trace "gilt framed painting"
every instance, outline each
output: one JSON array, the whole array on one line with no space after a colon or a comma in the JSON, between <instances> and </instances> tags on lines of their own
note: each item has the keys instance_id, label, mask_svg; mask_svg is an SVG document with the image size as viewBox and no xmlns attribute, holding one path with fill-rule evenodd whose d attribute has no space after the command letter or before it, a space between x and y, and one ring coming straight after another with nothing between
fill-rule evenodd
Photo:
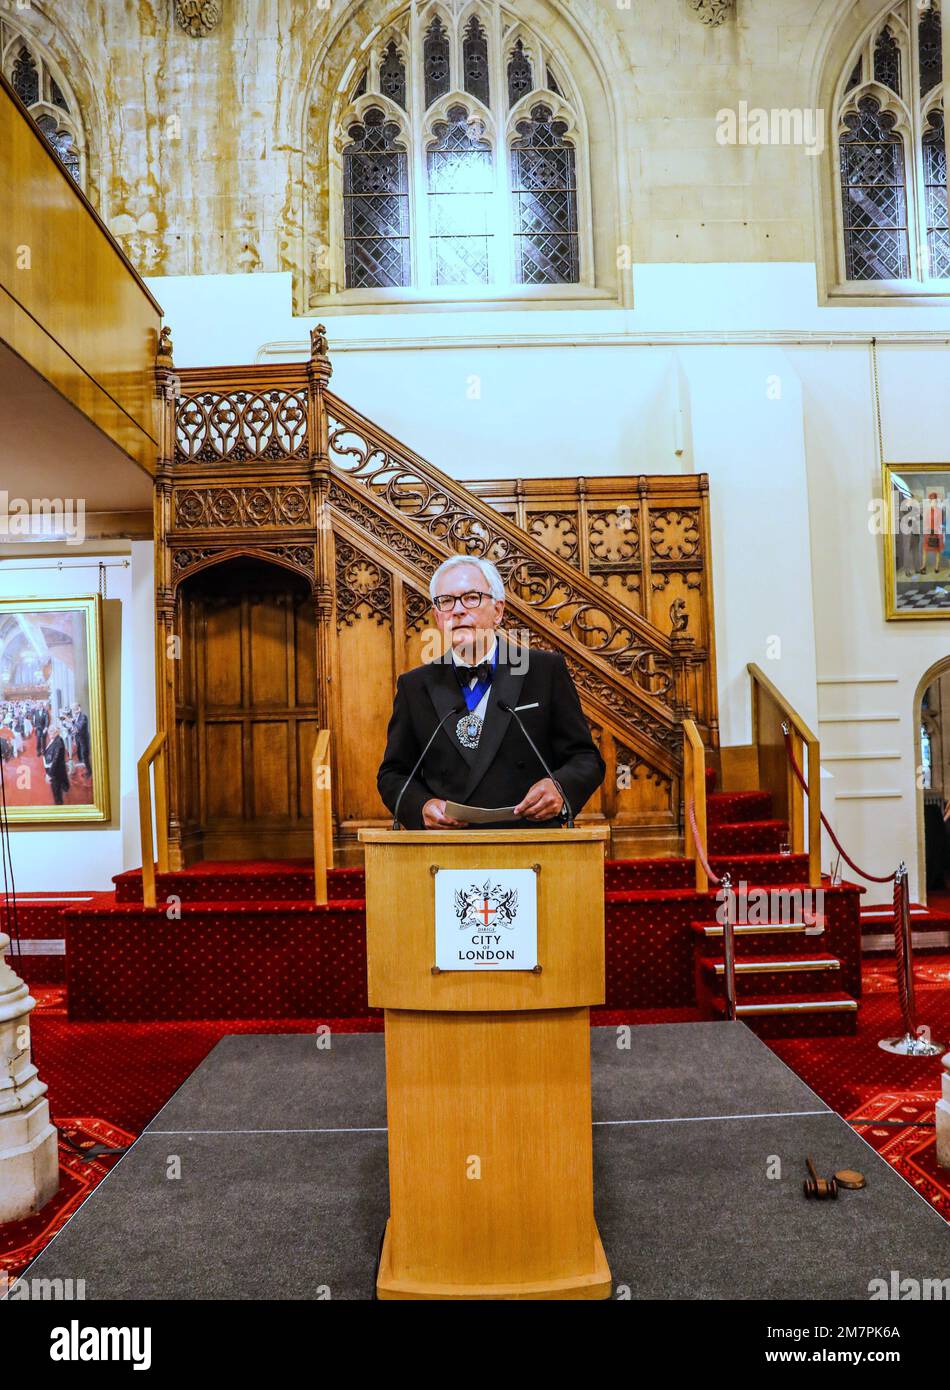
<instances>
[{"instance_id":1,"label":"gilt framed painting","mask_svg":"<svg viewBox=\"0 0 950 1390\"><path fill-rule=\"evenodd\" d=\"M2 790L10 825L29 823L66 823L102 821L110 818L103 673L101 599L92 596L66 599L0 599L0 766Z\"/></svg>"},{"instance_id":2,"label":"gilt framed painting","mask_svg":"<svg viewBox=\"0 0 950 1390\"><path fill-rule=\"evenodd\" d=\"M926 464L884 464L883 476L885 559L885 613L888 620L950 619L950 463Z\"/></svg>"}]
</instances>

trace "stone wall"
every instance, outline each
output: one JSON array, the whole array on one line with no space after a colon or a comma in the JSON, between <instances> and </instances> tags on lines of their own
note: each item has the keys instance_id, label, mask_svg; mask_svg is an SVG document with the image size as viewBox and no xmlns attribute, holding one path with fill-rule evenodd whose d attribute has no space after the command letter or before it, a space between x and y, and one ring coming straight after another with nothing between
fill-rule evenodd
<instances>
[{"instance_id":1,"label":"stone wall","mask_svg":"<svg viewBox=\"0 0 950 1390\"><path fill-rule=\"evenodd\" d=\"M328 114L341 76L363 37L398 8L372 0L347 6L337 0L213 0L221 18L210 34L193 38L175 22L173 0L45 0L19 10L14 0L3 0L0 13L48 47L80 98L87 133L90 193L140 271L154 275L291 270L298 312L313 306L319 285L320 243L327 224ZM718 144L717 113L724 108L806 108L820 97L822 54L847 45L874 6L837 0L740 0L737 7L684 0L523 0L515 7L559 44L581 90L591 127L595 226L609 227L609 241L631 248L629 262L815 260L814 161L800 145Z\"/></svg>"}]
</instances>

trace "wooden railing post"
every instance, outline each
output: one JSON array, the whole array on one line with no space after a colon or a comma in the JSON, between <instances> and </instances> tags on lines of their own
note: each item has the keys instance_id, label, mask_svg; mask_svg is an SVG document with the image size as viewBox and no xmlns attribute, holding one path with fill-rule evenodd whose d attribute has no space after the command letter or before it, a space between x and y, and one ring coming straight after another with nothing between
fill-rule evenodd
<instances>
[{"instance_id":1,"label":"wooden railing post","mask_svg":"<svg viewBox=\"0 0 950 1390\"><path fill-rule=\"evenodd\" d=\"M786 756L786 798L788 810L789 840L791 851L796 855L804 852L805 844L804 792ZM803 740L795 726L790 726L790 739L793 754L799 767L803 767Z\"/></svg>"},{"instance_id":2,"label":"wooden railing post","mask_svg":"<svg viewBox=\"0 0 950 1390\"><path fill-rule=\"evenodd\" d=\"M330 733L329 729L321 729L315 742L311 765L313 814L314 874L314 899L317 904L325 904L328 900L327 878L329 869L333 867L333 855L332 798L329 755Z\"/></svg>"},{"instance_id":3,"label":"wooden railing post","mask_svg":"<svg viewBox=\"0 0 950 1390\"><path fill-rule=\"evenodd\" d=\"M142 862L143 902L146 907L156 907L156 887L154 849L152 827L151 766L155 762L156 798L156 820L158 844L158 866L160 873L168 870L167 812L168 804L164 752L166 732L158 732L137 762L137 776Z\"/></svg>"},{"instance_id":4,"label":"wooden railing post","mask_svg":"<svg viewBox=\"0 0 950 1390\"><path fill-rule=\"evenodd\" d=\"M707 832L705 763L705 750L694 721L686 718L683 722L683 787L685 816L684 845L685 857L695 859L695 887L698 892L708 891L708 879L696 842L697 834L705 851ZM692 830L695 819L696 833ZM693 816L688 813L692 806Z\"/></svg>"},{"instance_id":5,"label":"wooden railing post","mask_svg":"<svg viewBox=\"0 0 950 1390\"><path fill-rule=\"evenodd\" d=\"M794 853L807 853L809 861L809 886L821 886L821 802L819 741L802 718L756 664L748 663L751 682L753 738L756 748L759 770L759 786L772 794L775 811L789 821L790 847ZM808 785L808 812L805 816L805 793L789 761L784 734L785 725L789 731L791 752Z\"/></svg>"}]
</instances>

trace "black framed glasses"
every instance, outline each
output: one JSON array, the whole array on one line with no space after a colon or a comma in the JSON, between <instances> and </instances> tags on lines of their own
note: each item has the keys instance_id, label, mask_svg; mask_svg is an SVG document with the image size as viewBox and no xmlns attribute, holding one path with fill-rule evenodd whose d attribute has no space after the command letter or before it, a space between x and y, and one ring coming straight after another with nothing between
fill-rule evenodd
<instances>
[{"instance_id":1,"label":"black framed glasses","mask_svg":"<svg viewBox=\"0 0 950 1390\"><path fill-rule=\"evenodd\" d=\"M446 613L453 611L457 602L461 602L463 608L470 610L477 609L485 598L491 599L492 595L485 591L479 591L471 590L459 595L439 595L433 599L433 605L439 612Z\"/></svg>"}]
</instances>

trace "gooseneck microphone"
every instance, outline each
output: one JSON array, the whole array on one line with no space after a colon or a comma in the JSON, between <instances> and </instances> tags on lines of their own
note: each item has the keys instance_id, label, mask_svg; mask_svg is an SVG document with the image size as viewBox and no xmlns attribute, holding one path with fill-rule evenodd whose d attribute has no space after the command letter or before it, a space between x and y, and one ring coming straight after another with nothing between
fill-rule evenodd
<instances>
[{"instance_id":1,"label":"gooseneck microphone","mask_svg":"<svg viewBox=\"0 0 950 1390\"><path fill-rule=\"evenodd\" d=\"M392 829L397 830L401 828L398 817L399 810L402 799L408 787L418 771L425 757L437 735L444 725L453 715L460 716L467 706L461 701L449 709L435 727L410 773L401 788L397 798L393 814Z\"/></svg>"},{"instance_id":2,"label":"gooseneck microphone","mask_svg":"<svg viewBox=\"0 0 950 1390\"><path fill-rule=\"evenodd\" d=\"M565 824L567 828L574 828L574 820L572 810L563 788L554 776L529 733L516 709L503 701L497 700L498 707L504 712L513 716L546 774L552 782L562 797L566 814Z\"/></svg>"}]
</instances>

